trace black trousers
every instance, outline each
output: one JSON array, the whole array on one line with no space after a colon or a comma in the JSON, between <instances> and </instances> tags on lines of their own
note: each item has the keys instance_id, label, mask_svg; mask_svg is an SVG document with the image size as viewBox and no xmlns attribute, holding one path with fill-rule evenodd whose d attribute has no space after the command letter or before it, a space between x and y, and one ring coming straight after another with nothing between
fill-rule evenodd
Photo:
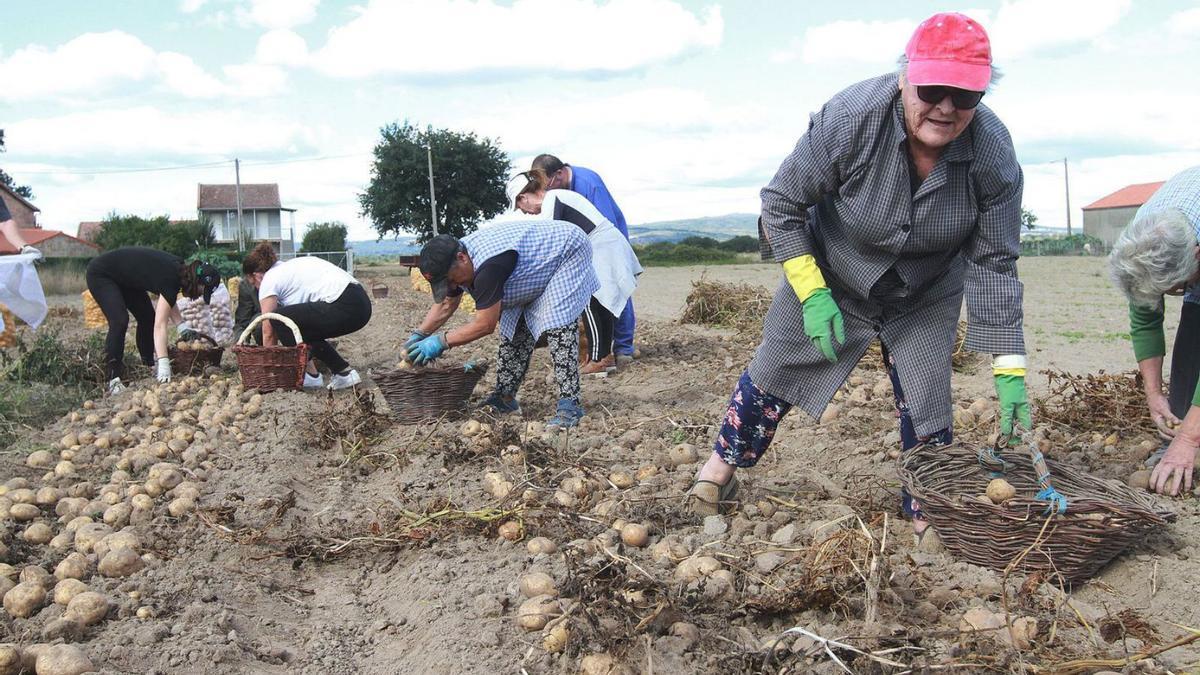
<instances>
[{"instance_id":1,"label":"black trousers","mask_svg":"<svg viewBox=\"0 0 1200 675\"><path fill-rule=\"evenodd\" d=\"M612 353L613 340L616 317L593 296L583 315L586 332L589 342L589 358L593 361L599 361Z\"/></svg>"},{"instance_id":2,"label":"black trousers","mask_svg":"<svg viewBox=\"0 0 1200 675\"><path fill-rule=\"evenodd\" d=\"M1170 374L1168 399L1171 411L1178 419L1183 419L1191 406L1197 383L1200 378L1200 304L1185 302L1182 306L1181 316L1173 347Z\"/></svg>"},{"instance_id":3,"label":"black trousers","mask_svg":"<svg viewBox=\"0 0 1200 675\"><path fill-rule=\"evenodd\" d=\"M152 365L154 356L153 331L155 312L148 295L145 291L123 288L106 275L89 270L86 275L87 287L103 313L108 323L108 330L105 343L106 359L106 377L110 379L124 376L123 359L130 312L136 321L136 343L142 362L148 366Z\"/></svg>"},{"instance_id":4,"label":"black trousers","mask_svg":"<svg viewBox=\"0 0 1200 675\"><path fill-rule=\"evenodd\" d=\"M364 327L370 319L372 312L370 300L363 286L352 282L339 297L331 303L322 301L277 307L276 313L286 316L297 324L303 341L310 346L312 357L321 360L335 373L342 373L350 366L327 341L327 339L350 334ZM290 346L296 344L291 330L279 321L271 320L276 336L280 343Z\"/></svg>"}]
</instances>

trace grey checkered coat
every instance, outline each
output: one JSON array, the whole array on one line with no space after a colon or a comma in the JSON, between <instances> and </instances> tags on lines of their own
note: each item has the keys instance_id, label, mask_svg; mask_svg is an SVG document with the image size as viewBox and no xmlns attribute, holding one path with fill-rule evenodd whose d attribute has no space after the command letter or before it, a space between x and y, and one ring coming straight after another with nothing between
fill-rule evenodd
<instances>
[{"instance_id":1,"label":"grey checkered coat","mask_svg":"<svg viewBox=\"0 0 1200 675\"><path fill-rule=\"evenodd\" d=\"M765 258L781 262L806 254L814 255L844 316L847 342L838 349L839 362L830 365L803 332L802 304L784 279L765 318L763 341L748 369L756 385L818 417L874 338L878 335L895 359L918 435L928 435L951 424L950 373L956 326L964 291L969 315L966 349L996 354L1023 354L1022 286L1017 277L1022 176L1007 129L987 107L979 106L969 127L946 148L935 167L913 195L910 186L905 124L895 73L861 82L839 93L811 118L809 128L761 195L760 241Z\"/></svg>"},{"instance_id":2,"label":"grey checkered coat","mask_svg":"<svg viewBox=\"0 0 1200 675\"><path fill-rule=\"evenodd\" d=\"M525 320L535 340L546 330L575 324L600 285L592 265L592 248L587 236L576 225L562 221L536 221L520 220L483 228L461 239L476 267L490 258L512 249L519 255L516 267L505 284L501 302L500 331L505 338L512 339L521 318Z\"/></svg>"}]
</instances>

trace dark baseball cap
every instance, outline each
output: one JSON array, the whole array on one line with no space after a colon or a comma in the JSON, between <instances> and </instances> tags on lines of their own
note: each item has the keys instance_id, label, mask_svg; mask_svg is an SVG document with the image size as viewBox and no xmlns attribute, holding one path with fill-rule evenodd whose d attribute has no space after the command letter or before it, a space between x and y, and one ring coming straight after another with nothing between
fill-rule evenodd
<instances>
[{"instance_id":1,"label":"dark baseball cap","mask_svg":"<svg viewBox=\"0 0 1200 675\"><path fill-rule=\"evenodd\" d=\"M465 250L460 241L451 235L437 235L428 241L421 250L418 267L424 278L430 282L434 302L440 303L444 300L449 290L448 273L455 261L457 253Z\"/></svg>"},{"instance_id":2,"label":"dark baseball cap","mask_svg":"<svg viewBox=\"0 0 1200 675\"><path fill-rule=\"evenodd\" d=\"M203 288L203 299L206 304L210 303L213 292L221 283L221 275L217 268L207 263L201 263L197 266L196 273L197 279Z\"/></svg>"}]
</instances>

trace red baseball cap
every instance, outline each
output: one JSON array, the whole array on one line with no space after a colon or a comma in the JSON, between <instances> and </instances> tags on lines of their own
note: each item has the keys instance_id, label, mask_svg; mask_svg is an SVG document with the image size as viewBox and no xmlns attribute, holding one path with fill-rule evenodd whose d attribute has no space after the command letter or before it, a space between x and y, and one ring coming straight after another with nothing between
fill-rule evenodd
<instances>
[{"instance_id":1,"label":"red baseball cap","mask_svg":"<svg viewBox=\"0 0 1200 675\"><path fill-rule=\"evenodd\" d=\"M914 85L945 85L972 91L984 91L991 78L991 57L990 42L986 32L980 24L960 13L939 13L928 18L917 27L904 50L907 60L906 79Z\"/></svg>"}]
</instances>

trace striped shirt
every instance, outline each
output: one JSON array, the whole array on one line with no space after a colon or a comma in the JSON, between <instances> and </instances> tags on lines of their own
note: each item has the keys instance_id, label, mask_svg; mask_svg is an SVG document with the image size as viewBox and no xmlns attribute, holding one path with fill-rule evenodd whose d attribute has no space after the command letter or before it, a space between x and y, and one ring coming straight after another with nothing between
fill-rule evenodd
<instances>
[{"instance_id":1,"label":"striped shirt","mask_svg":"<svg viewBox=\"0 0 1200 675\"><path fill-rule=\"evenodd\" d=\"M770 183L761 192L760 242L764 258L782 262L801 255L814 255L828 283L859 299L883 300L898 297L915 300L957 265L960 254L966 262L965 297L969 315L966 349L995 354L1024 354L1022 288L1017 272L1023 178L1008 131L992 111L980 104L968 128L946 147L929 176L912 191L904 114L896 73L857 83L836 95L811 117L809 127Z\"/></svg>"}]
</instances>

